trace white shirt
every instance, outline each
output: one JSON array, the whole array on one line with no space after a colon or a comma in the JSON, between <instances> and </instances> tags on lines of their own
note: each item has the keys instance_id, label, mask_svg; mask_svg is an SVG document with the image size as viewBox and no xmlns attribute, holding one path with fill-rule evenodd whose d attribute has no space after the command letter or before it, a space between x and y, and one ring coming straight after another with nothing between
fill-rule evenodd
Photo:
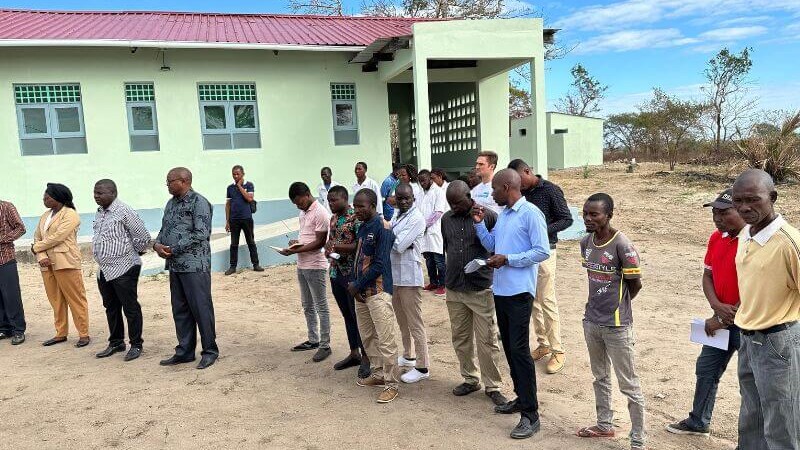
<instances>
[{"instance_id":1,"label":"white shirt","mask_svg":"<svg viewBox=\"0 0 800 450\"><path fill-rule=\"evenodd\" d=\"M425 229L425 220L418 207L412 206L405 214L401 214L397 209L390 222L392 230L396 237L390 255L393 282L393 286L423 286L424 282L423 273L423 258L421 252L423 237Z\"/></svg>"},{"instance_id":2,"label":"white shirt","mask_svg":"<svg viewBox=\"0 0 800 450\"><path fill-rule=\"evenodd\" d=\"M377 208L379 215L382 215L382 211L383 199L381 195L380 189L380 185L374 180L368 177L366 177L363 183L359 184L357 180L353 185L352 195L355 196L359 190L364 189L369 189L376 193L377 199Z\"/></svg>"},{"instance_id":3,"label":"white shirt","mask_svg":"<svg viewBox=\"0 0 800 450\"><path fill-rule=\"evenodd\" d=\"M48 229L51 222L52 222L53 218L56 213L51 210L51 214L47 216L44 225L42 229L42 234Z\"/></svg>"},{"instance_id":4,"label":"white shirt","mask_svg":"<svg viewBox=\"0 0 800 450\"><path fill-rule=\"evenodd\" d=\"M338 186L340 184L332 180L328 188L325 187L324 183L320 183L317 188L318 194L317 200L321 205L325 207L329 214L331 213L330 207L328 203L327 196L331 187Z\"/></svg>"},{"instance_id":5,"label":"white shirt","mask_svg":"<svg viewBox=\"0 0 800 450\"><path fill-rule=\"evenodd\" d=\"M422 214L427 224L427 218L436 212L443 213L449 210L445 197L444 191L433 182L427 192L423 191L423 195L419 207ZM441 216L437 221L425 230L421 251L443 254L443 238L441 228Z\"/></svg>"},{"instance_id":6,"label":"white shirt","mask_svg":"<svg viewBox=\"0 0 800 450\"><path fill-rule=\"evenodd\" d=\"M442 185L440 187L441 190L446 194L447 189L450 183L447 181L443 181Z\"/></svg>"},{"instance_id":7,"label":"white shirt","mask_svg":"<svg viewBox=\"0 0 800 450\"><path fill-rule=\"evenodd\" d=\"M497 204L492 196L492 181L488 182L479 184L471 190L471 196L473 200L483 206L490 208L499 214L504 209Z\"/></svg>"}]
</instances>

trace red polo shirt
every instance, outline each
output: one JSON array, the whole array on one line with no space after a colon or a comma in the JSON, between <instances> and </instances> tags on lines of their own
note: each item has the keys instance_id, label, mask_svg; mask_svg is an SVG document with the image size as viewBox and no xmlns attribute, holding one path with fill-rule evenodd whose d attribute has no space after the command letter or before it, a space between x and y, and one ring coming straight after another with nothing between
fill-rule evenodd
<instances>
[{"instance_id":1,"label":"red polo shirt","mask_svg":"<svg viewBox=\"0 0 800 450\"><path fill-rule=\"evenodd\" d=\"M715 292L719 300L723 303L732 305L736 305L739 301L739 297L738 282L735 261L738 243L738 238L735 236L724 235L719 231L715 231L710 237L704 262L706 268L712 272L713 282Z\"/></svg>"}]
</instances>

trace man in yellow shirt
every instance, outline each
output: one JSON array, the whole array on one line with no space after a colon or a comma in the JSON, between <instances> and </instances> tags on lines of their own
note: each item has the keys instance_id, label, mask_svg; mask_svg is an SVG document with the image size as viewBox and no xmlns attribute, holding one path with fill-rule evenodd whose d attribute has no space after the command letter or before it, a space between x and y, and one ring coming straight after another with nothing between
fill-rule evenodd
<instances>
[{"instance_id":1,"label":"man in yellow shirt","mask_svg":"<svg viewBox=\"0 0 800 450\"><path fill-rule=\"evenodd\" d=\"M740 175L733 186L733 204L747 225L740 233L736 262L741 303L734 322L741 330L741 339L738 370L741 396L741 406L739 420L739 448L743 450L800 450L800 323L800 233L773 210L777 195L772 178L761 170L751 169Z\"/></svg>"}]
</instances>

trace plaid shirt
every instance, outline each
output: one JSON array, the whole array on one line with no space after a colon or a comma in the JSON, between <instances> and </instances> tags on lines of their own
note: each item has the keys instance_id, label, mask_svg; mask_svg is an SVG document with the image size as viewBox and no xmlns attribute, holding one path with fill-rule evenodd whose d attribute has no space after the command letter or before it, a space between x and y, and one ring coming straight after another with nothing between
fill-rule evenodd
<instances>
[{"instance_id":1,"label":"plaid shirt","mask_svg":"<svg viewBox=\"0 0 800 450\"><path fill-rule=\"evenodd\" d=\"M356 242L356 236L360 223L355 216L353 208L348 206L347 211L342 215L333 214L330 223L329 239L332 244L352 244ZM330 277L335 279L337 276L350 277L353 271L355 255L351 254L341 254L338 260L331 259L330 272Z\"/></svg>"},{"instance_id":2,"label":"plaid shirt","mask_svg":"<svg viewBox=\"0 0 800 450\"><path fill-rule=\"evenodd\" d=\"M0 265L5 264L15 259L15 250L13 242L25 234L26 230L24 225L14 205L9 202L0 201Z\"/></svg>"},{"instance_id":3,"label":"plaid shirt","mask_svg":"<svg viewBox=\"0 0 800 450\"><path fill-rule=\"evenodd\" d=\"M135 265L141 265L139 254L144 252L149 245L151 238L142 220L130 206L118 200L114 200L108 209L98 208L93 226L94 235L92 240L93 254L106 281L111 281L123 275Z\"/></svg>"}]
</instances>

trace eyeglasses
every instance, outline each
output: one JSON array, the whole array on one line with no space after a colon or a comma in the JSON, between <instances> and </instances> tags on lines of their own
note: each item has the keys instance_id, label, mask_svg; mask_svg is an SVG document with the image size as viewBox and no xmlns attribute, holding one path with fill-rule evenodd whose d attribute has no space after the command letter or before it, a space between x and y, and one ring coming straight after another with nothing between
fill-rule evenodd
<instances>
[{"instance_id":1,"label":"eyeglasses","mask_svg":"<svg viewBox=\"0 0 800 450\"><path fill-rule=\"evenodd\" d=\"M176 178L172 179L167 179L166 184L167 188L168 187L174 182L178 181L182 181L182 179L180 178Z\"/></svg>"}]
</instances>

